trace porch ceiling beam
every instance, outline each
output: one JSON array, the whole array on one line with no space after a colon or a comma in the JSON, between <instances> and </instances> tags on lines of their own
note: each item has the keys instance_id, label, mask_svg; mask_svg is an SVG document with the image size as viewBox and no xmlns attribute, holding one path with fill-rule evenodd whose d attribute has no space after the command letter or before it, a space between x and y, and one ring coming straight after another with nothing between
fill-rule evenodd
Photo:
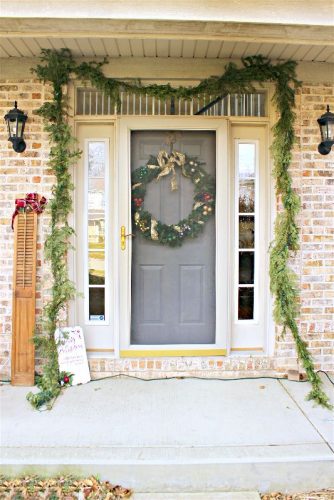
<instances>
[{"instance_id":1,"label":"porch ceiling beam","mask_svg":"<svg viewBox=\"0 0 334 500\"><path fill-rule=\"evenodd\" d=\"M88 19L30 18L0 18L0 38L27 38L31 37L38 38L107 38L160 39L185 39L256 42L265 43L277 43L281 42L293 44L334 45L334 32L332 26L303 25L227 22L175 21L141 20Z\"/></svg>"},{"instance_id":2,"label":"porch ceiling beam","mask_svg":"<svg viewBox=\"0 0 334 500\"><path fill-rule=\"evenodd\" d=\"M190 84L212 75L220 75L223 71L224 67L228 60L224 59L197 59L165 58L162 65L156 64L156 58L130 57L119 57L111 60L104 68L104 75L119 78L140 78L146 82L157 81L164 83L172 81L179 82L182 74L182 84L186 85ZM297 78L303 81L322 82L333 82L334 64L306 62L298 63L297 70ZM7 79L31 78L31 68L36 66L38 59L34 58L19 58L19 65L16 57L0 59L0 74L5 75ZM81 58L76 61L92 60L90 58ZM232 59L236 64L240 63L240 59Z\"/></svg>"}]
</instances>

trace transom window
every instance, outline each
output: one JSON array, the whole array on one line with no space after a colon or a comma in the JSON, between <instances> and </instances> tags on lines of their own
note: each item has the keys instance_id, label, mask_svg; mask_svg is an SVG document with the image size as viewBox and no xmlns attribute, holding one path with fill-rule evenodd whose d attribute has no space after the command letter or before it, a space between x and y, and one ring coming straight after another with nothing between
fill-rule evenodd
<instances>
[{"instance_id":1,"label":"transom window","mask_svg":"<svg viewBox=\"0 0 334 500\"><path fill-rule=\"evenodd\" d=\"M214 100L216 96L204 95L200 95L189 100L179 99L160 99L146 95L139 96L134 94L123 92L120 94L121 102L119 107L112 105L110 97L95 89L78 87L76 91L76 114L88 116L118 115L161 116L165 115L186 116L192 116L202 109ZM261 117L266 116L266 93L264 91L247 94L236 94L228 95L201 114L204 116L240 116Z\"/></svg>"}]
</instances>

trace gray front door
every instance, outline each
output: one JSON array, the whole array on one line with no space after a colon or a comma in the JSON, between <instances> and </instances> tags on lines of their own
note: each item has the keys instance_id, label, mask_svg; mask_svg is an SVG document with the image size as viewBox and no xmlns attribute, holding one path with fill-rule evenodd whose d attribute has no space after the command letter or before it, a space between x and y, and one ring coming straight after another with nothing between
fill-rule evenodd
<instances>
[{"instance_id":1,"label":"gray front door","mask_svg":"<svg viewBox=\"0 0 334 500\"><path fill-rule=\"evenodd\" d=\"M215 344L215 220L214 215L205 225L204 231L194 240L185 239L181 247L172 248L147 240L137 231L132 246L132 299L131 322L131 344L143 345L200 344ZM170 188L170 175L162 178L159 182L152 181L148 186L145 199L145 208L161 221L168 224L175 224L190 213L193 203L194 187L191 181L177 172L178 180L178 190L172 192ZM216 133L212 131L182 131L177 134L178 141L174 145L174 150L193 157L205 163L204 168L210 174L215 176L216 164ZM131 136L131 166L132 170L146 164L151 155L156 156L161 149L168 149L167 145L168 131L132 131Z\"/></svg>"}]
</instances>

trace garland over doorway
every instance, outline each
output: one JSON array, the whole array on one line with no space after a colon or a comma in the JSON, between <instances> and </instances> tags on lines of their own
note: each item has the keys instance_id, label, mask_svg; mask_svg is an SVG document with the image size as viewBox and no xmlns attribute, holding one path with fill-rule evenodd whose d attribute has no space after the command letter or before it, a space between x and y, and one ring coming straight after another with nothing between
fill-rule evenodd
<instances>
[{"instance_id":1,"label":"garland over doorway","mask_svg":"<svg viewBox=\"0 0 334 500\"><path fill-rule=\"evenodd\" d=\"M45 243L45 256L50 261L53 280L52 297L44 309L44 333L35 337L36 345L46 358L42 376L36 380L42 392L27 395L33 406L39 407L50 402L61 390L54 333L70 300L75 297L75 286L68 278L67 255L73 230L68 223L68 217L72 209L72 186L69 168L81 154L75 147L73 133L67 122L68 102L63 90L72 77L85 81L106 94L114 104L120 105L120 93L125 91L140 95L154 96L161 99L172 98L190 99L201 94L208 94L214 97L230 94L243 94L255 91L254 83L272 82L276 86L273 99L279 118L273 129L272 153L275 165L274 172L276 191L284 209L276 216L275 237L270 250L270 275L271 291L274 297L274 318L277 324L282 326L283 332L290 331L294 339L298 356L303 365L312 388L308 398L325 407L330 407L328 398L322 389L320 376L315 372L314 363L305 342L300 336L298 327L299 299L296 275L289 266L289 257L299 249L299 232L296 221L300 206L300 199L293 188L289 168L292 156L292 148L295 140L294 129L295 116L294 111L296 89L300 84L296 76L296 62L291 61L275 64L262 56L243 57L241 68L230 62L221 76L206 78L193 87L162 85L143 85L138 81L126 81L105 77L102 68L107 61L76 63L68 49L58 51L43 49L40 63L33 71L42 82L51 84L53 88L53 100L43 104L37 113L44 118L46 130L49 134L51 147L49 164L56 176L56 182L52 189L51 212L51 231Z\"/></svg>"}]
</instances>

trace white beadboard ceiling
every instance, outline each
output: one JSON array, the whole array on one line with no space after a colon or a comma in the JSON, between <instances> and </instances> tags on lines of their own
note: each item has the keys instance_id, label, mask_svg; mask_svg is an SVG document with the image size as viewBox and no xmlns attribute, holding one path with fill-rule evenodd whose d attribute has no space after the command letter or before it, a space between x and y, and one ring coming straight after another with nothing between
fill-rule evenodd
<instances>
[{"instance_id":1,"label":"white beadboard ceiling","mask_svg":"<svg viewBox=\"0 0 334 500\"><path fill-rule=\"evenodd\" d=\"M236 41L178 39L102 38L65 38L1 37L0 42L0 57L6 58L11 57L39 57L42 48L52 49L69 48L75 57L81 57L108 56L113 58L122 57L197 58L219 59L238 58L257 54L261 54L272 59L285 60L290 58L297 61L334 63L334 46L322 45L283 43L263 43Z\"/></svg>"}]
</instances>

